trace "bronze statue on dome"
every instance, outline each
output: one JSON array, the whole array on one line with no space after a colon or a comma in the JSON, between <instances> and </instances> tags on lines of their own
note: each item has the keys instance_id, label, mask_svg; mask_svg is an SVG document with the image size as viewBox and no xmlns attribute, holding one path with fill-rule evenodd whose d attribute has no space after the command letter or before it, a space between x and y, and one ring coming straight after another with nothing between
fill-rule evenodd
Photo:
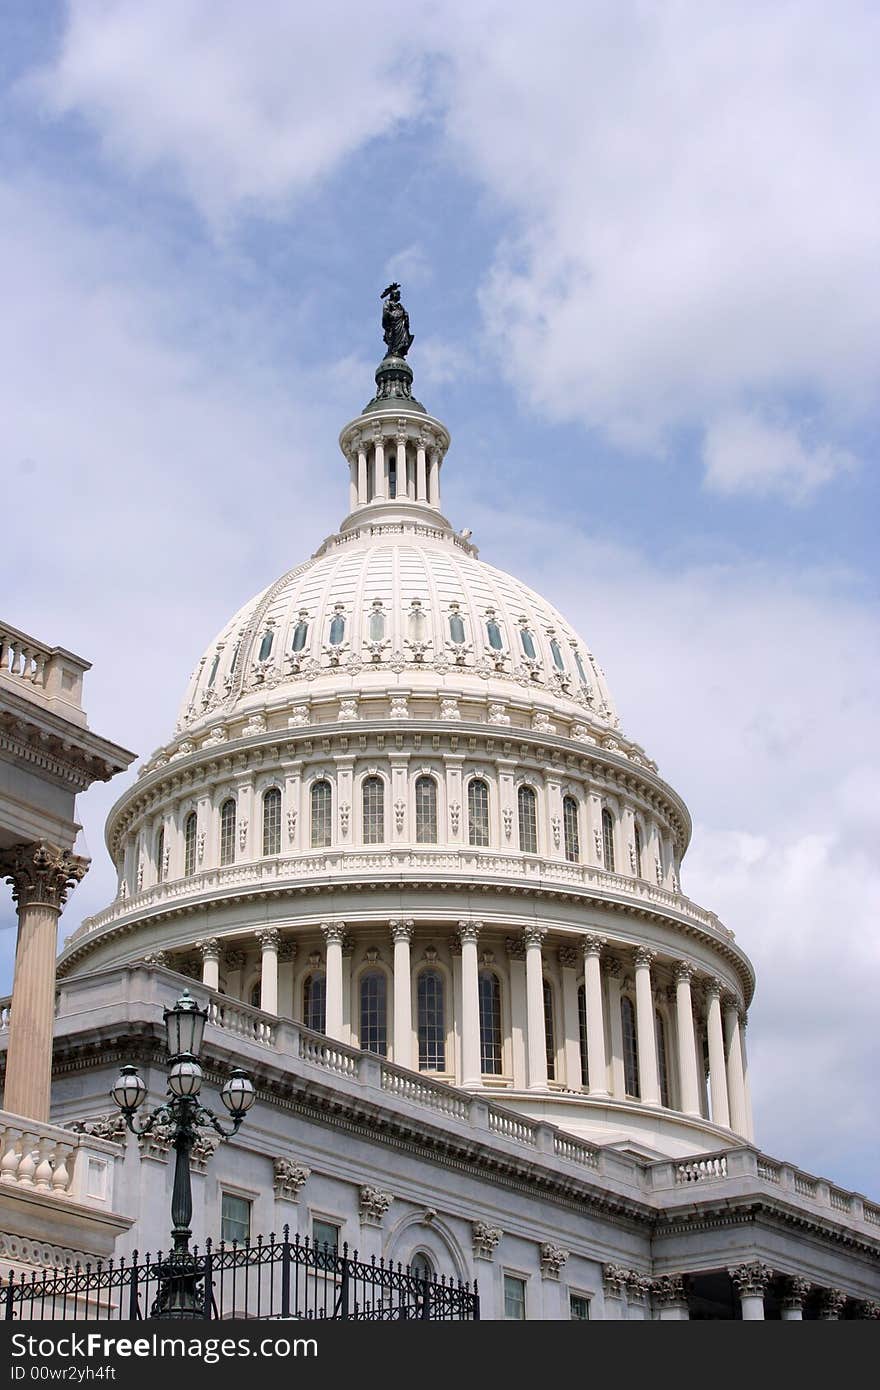
<instances>
[{"instance_id":1,"label":"bronze statue on dome","mask_svg":"<svg viewBox=\"0 0 880 1390\"><path fill-rule=\"evenodd\" d=\"M414 336L410 331L408 312L400 301L400 285L394 281L382 293L380 298L384 301L382 315L383 334L388 356L405 357L414 340Z\"/></svg>"}]
</instances>

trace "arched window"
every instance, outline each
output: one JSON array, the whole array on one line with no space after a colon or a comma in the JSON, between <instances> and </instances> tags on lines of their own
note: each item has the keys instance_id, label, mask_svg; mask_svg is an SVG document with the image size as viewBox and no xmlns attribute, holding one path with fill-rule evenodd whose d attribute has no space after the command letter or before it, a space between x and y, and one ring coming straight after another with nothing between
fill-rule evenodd
<instances>
[{"instance_id":1,"label":"arched window","mask_svg":"<svg viewBox=\"0 0 880 1390\"><path fill-rule=\"evenodd\" d=\"M487 639L491 648L497 651L503 651L503 640L501 630L493 615L487 618L486 627Z\"/></svg>"},{"instance_id":2,"label":"arched window","mask_svg":"<svg viewBox=\"0 0 880 1390\"><path fill-rule=\"evenodd\" d=\"M256 982L253 986L250 993L250 1003L252 1007L259 1008L261 1007L262 986L260 982Z\"/></svg>"},{"instance_id":3,"label":"arched window","mask_svg":"<svg viewBox=\"0 0 880 1390\"><path fill-rule=\"evenodd\" d=\"M534 790L527 786L520 786L518 794L519 847L521 851L534 854L538 853L537 832L537 799Z\"/></svg>"},{"instance_id":4,"label":"arched window","mask_svg":"<svg viewBox=\"0 0 880 1390\"><path fill-rule=\"evenodd\" d=\"M323 1033L326 1029L326 980L323 973L310 973L303 982L303 1023L305 1027L313 1031Z\"/></svg>"},{"instance_id":5,"label":"arched window","mask_svg":"<svg viewBox=\"0 0 880 1390\"><path fill-rule=\"evenodd\" d=\"M446 1070L446 1037L444 983L442 974L438 970L426 969L419 974L417 981L417 1022L419 1057L419 1070L442 1072Z\"/></svg>"},{"instance_id":6,"label":"arched window","mask_svg":"<svg viewBox=\"0 0 880 1390\"><path fill-rule=\"evenodd\" d=\"M543 979L543 995L546 1059L548 1080L555 1080L555 1059L556 1055L553 1007L553 993L550 981Z\"/></svg>"},{"instance_id":7,"label":"arched window","mask_svg":"<svg viewBox=\"0 0 880 1390\"><path fill-rule=\"evenodd\" d=\"M221 807L220 816L220 862L221 866L232 864L235 858L236 808L236 801L232 798L228 798Z\"/></svg>"},{"instance_id":8,"label":"arched window","mask_svg":"<svg viewBox=\"0 0 880 1390\"><path fill-rule=\"evenodd\" d=\"M415 643L421 643L425 641L427 636L427 618L419 603L414 601L409 613L409 636L411 641Z\"/></svg>"},{"instance_id":9,"label":"arched window","mask_svg":"<svg viewBox=\"0 0 880 1390\"><path fill-rule=\"evenodd\" d=\"M362 784L363 840L365 844L380 844L384 842L385 836L384 809L384 782L377 776L368 776Z\"/></svg>"},{"instance_id":10,"label":"arched window","mask_svg":"<svg viewBox=\"0 0 880 1390\"><path fill-rule=\"evenodd\" d=\"M581 1084L586 1087L589 1083L588 1054L587 1012L586 1003L586 990L585 985L581 984L578 989L578 1009L579 1031L581 1078Z\"/></svg>"},{"instance_id":11,"label":"arched window","mask_svg":"<svg viewBox=\"0 0 880 1390\"><path fill-rule=\"evenodd\" d=\"M612 814L606 807L602 809L602 825L603 859L605 868L609 871L615 871L614 842L614 824Z\"/></svg>"},{"instance_id":12,"label":"arched window","mask_svg":"<svg viewBox=\"0 0 880 1390\"><path fill-rule=\"evenodd\" d=\"M360 982L360 1048L387 1057L387 981L384 972L377 970L371 970L362 975Z\"/></svg>"},{"instance_id":13,"label":"arched window","mask_svg":"<svg viewBox=\"0 0 880 1390\"><path fill-rule=\"evenodd\" d=\"M563 799L563 820L565 856L567 861L575 863L579 861L580 851L579 840L578 807L576 799L569 795Z\"/></svg>"},{"instance_id":14,"label":"arched window","mask_svg":"<svg viewBox=\"0 0 880 1390\"><path fill-rule=\"evenodd\" d=\"M415 788L416 843L436 843L438 836L437 813L437 788L435 780L430 776L421 776L416 780Z\"/></svg>"},{"instance_id":15,"label":"arched window","mask_svg":"<svg viewBox=\"0 0 880 1390\"><path fill-rule=\"evenodd\" d=\"M642 863L642 840L640 828L637 821L634 826L634 842L635 872L636 877L643 878Z\"/></svg>"},{"instance_id":16,"label":"arched window","mask_svg":"<svg viewBox=\"0 0 880 1390\"><path fill-rule=\"evenodd\" d=\"M278 856L281 851L281 792L276 786L266 790L263 796L262 849L263 856Z\"/></svg>"},{"instance_id":17,"label":"arched window","mask_svg":"<svg viewBox=\"0 0 880 1390\"><path fill-rule=\"evenodd\" d=\"M309 624L305 617L301 615L293 632L292 645L292 651L297 654L304 649L307 641Z\"/></svg>"},{"instance_id":18,"label":"arched window","mask_svg":"<svg viewBox=\"0 0 880 1390\"><path fill-rule=\"evenodd\" d=\"M581 683L585 686L589 686L590 684L583 665L579 652L574 648L574 653L575 661Z\"/></svg>"},{"instance_id":19,"label":"arched window","mask_svg":"<svg viewBox=\"0 0 880 1390\"><path fill-rule=\"evenodd\" d=\"M396 453L392 453L388 459L388 490L389 499L395 499L397 495L397 462Z\"/></svg>"},{"instance_id":20,"label":"arched window","mask_svg":"<svg viewBox=\"0 0 880 1390\"><path fill-rule=\"evenodd\" d=\"M481 779L475 778L468 783L468 815L469 843L473 846L489 846L489 792L487 783Z\"/></svg>"},{"instance_id":21,"label":"arched window","mask_svg":"<svg viewBox=\"0 0 880 1390\"><path fill-rule=\"evenodd\" d=\"M385 615L381 607L374 607L369 618L369 640L372 642L380 642L384 639L385 633Z\"/></svg>"},{"instance_id":22,"label":"arched window","mask_svg":"<svg viewBox=\"0 0 880 1390\"><path fill-rule=\"evenodd\" d=\"M537 654L532 633L528 627L524 626L520 628L520 639L522 648L525 655L529 660L537 660Z\"/></svg>"},{"instance_id":23,"label":"arched window","mask_svg":"<svg viewBox=\"0 0 880 1390\"><path fill-rule=\"evenodd\" d=\"M207 687L209 688L213 687L218 670L221 654L219 650L215 655L213 659L207 683Z\"/></svg>"},{"instance_id":24,"label":"arched window","mask_svg":"<svg viewBox=\"0 0 880 1390\"><path fill-rule=\"evenodd\" d=\"M668 1108L670 1104L668 1060L665 1024L662 1016L658 1009L655 1013L655 1028L661 1104Z\"/></svg>"},{"instance_id":25,"label":"arched window","mask_svg":"<svg viewBox=\"0 0 880 1390\"><path fill-rule=\"evenodd\" d=\"M640 1097L638 1069L638 1051L634 1007L631 999L626 994L620 999L625 1090L626 1094L636 1098Z\"/></svg>"},{"instance_id":26,"label":"arched window","mask_svg":"<svg viewBox=\"0 0 880 1390\"><path fill-rule=\"evenodd\" d=\"M423 1252L418 1252L413 1258L410 1264L410 1274L414 1277L427 1282L433 1282L435 1279L435 1271L432 1263L429 1257Z\"/></svg>"},{"instance_id":27,"label":"arched window","mask_svg":"<svg viewBox=\"0 0 880 1390\"><path fill-rule=\"evenodd\" d=\"M329 644L335 646L339 645L343 642L345 634L345 618L343 613L337 611L331 620L329 630Z\"/></svg>"},{"instance_id":28,"label":"arched window","mask_svg":"<svg viewBox=\"0 0 880 1390\"><path fill-rule=\"evenodd\" d=\"M559 673L565 673L565 667L563 655L557 639L555 637L550 640L550 648L553 661Z\"/></svg>"},{"instance_id":29,"label":"arched window","mask_svg":"<svg viewBox=\"0 0 880 1390\"><path fill-rule=\"evenodd\" d=\"M456 608L449 614L449 628L450 640L454 643L459 644L465 642L465 630L463 620Z\"/></svg>"},{"instance_id":30,"label":"arched window","mask_svg":"<svg viewBox=\"0 0 880 1390\"><path fill-rule=\"evenodd\" d=\"M197 817L196 812L192 810L186 818L184 830L184 872L187 877L195 873L196 865L197 831Z\"/></svg>"},{"instance_id":31,"label":"arched window","mask_svg":"<svg viewBox=\"0 0 880 1390\"><path fill-rule=\"evenodd\" d=\"M479 976L479 996L481 1067L481 1073L497 1075L502 1073L501 990L499 978L492 971L480 971Z\"/></svg>"},{"instance_id":32,"label":"arched window","mask_svg":"<svg viewBox=\"0 0 880 1390\"><path fill-rule=\"evenodd\" d=\"M322 779L313 783L310 794L311 847L318 848L330 846L332 837L332 790L329 782Z\"/></svg>"},{"instance_id":33,"label":"arched window","mask_svg":"<svg viewBox=\"0 0 880 1390\"><path fill-rule=\"evenodd\" d=\"M258 654L258 660L261 662L267 660L271 654L274 638L274 633L272 629L267 629L262 638Z\"/></svg>"},{"instance_id":34,"label":"arched window","mask_svg":"<svg viewBox=\"0 0 880 1390\"><path fill-rule=\"evenodd\" d=\"M165 832L164 825L159 827L155 842L155 853L156 881L160 883L164 880L165 837Z\"/></svg>"}]
</instances>

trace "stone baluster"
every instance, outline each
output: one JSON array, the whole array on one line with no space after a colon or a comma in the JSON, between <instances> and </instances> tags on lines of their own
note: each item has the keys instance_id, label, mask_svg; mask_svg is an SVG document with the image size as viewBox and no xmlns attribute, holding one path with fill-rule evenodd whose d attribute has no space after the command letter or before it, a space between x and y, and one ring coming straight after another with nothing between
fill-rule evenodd
<instances>
[{"instance_id":1,"label":"stone baluster","mask_svg":"<svg viewBox=\"0 0 880 1390\"><path fill-rule=\"evenodd\" d=\"M764 1296L773 1272L771 1267L760 1261L751 1261L732 1268L728 1271L741 1303L742 1320L763 1320L765 1316L764 1303Z\"/></svg>"},{"instance_id":2,"label":"stone baluster","mask_svg":"<svg viewBox=\"0 0 880 1390\"><path fill-rule=\"evenodd\" d=\"M260 1006L263 1011L278 1015L278 957L280 942L280 932L273 928L264 928L255 933L261 949L261 971Z\"/></svg>"},{"instance_id":3,"label":"stone baluster","mask_svg":"<svg viewBox=\"0 0 880 1390\"><path fill-rule=\"evenodd\" d=\"M637 1043L640 1097L644 1105L660 1106L660 1097L656 1034L651 973L651 969L656 953L642 946L636 950L634 958L635 970Z\"/></svg>"},{"instance_id":4,"label":"stone baluster","mask_svg":"<svg viewBox=\"0 0 880 1390\"><path fill-rule=\"evenodd\" d=\"M709 980L706 986L708 1047L709 1053L711 1112L713 1122L726 1128L730 1128L730 1117L721 1008L722 985L720 979L714 978Z\"/></svg>"},{"instance_id":5,"label":"stone baluster","mask_svg":"<svg viewBox=\"0 0 880 1390\"><path fill-rule=\"evenodd\" d=\"M345 924L341 922L325 922L320 926L326 945L326 1035L338 1041L343 1041L343 976L342 955L345 932Z\"/></svg>"},{"instance_id":6,"label":"stone baluster","mask_svg":"<svg viewBox=\"0 0 880 1390\"><path fill-rule=\"evenodd\" d=\"M15 846L0 853L0 875L10 881L18 912L18 928L3 1107L9 1112L43 1122L49 1121L55 1002L55 965L59 917L71 887L82 879L90 861L46 843Z\"/></svg>"},{"instance_id":7,"label":"stone baluster","mask_svg":"<svg viewBox=\"0 0 880 1390\"><path fill-rule=\"evenodd\" d=\"M679 1089L681 1109L685 1114L697 1116L701 1114L699 1094L695 1031L694 1027L691 984L696 968L688 962L682 961L675 966L676 1008L679 1072Z\"/></svg>"},{"instance_id":8,"label":"stone baluster","mask_svg":"<svg viewBox=\"0 0 880 1390\"><path fill-rule=\"evenodd\" d=\"M392 920L389 925L393 942L394 957L393 966L393 1060L398 1065L409 1068L413 1066L412 1047L413 1028L412 1011L411 945L413 931L413 920Z\"/></svg>"},{"instance_id":9,"label":"stone baluster","mask_svg":"<svg viewBox=\"0 0 880 1390\"><path fill-rule=\"evenodd\" d=\"M544 1010L542 944L547 930L537 925L529 925L522 931L526 954L527 1049L528 1063L528 1085L530 1090L547 1090L548 1079Z\"/></svg>"},{"instance_id":10,"label":"stone baluster","mask_svg":"<svg viewBox=\"0 0 880 1390\"><path fill-rule=\"evenodd\" d=\"M479 1086L482 1078L481 1060L477 945L481 924L475 921L463 921L458 924L461 948L462 1004L462 1086Z\"/></svg>"}]
</instances>

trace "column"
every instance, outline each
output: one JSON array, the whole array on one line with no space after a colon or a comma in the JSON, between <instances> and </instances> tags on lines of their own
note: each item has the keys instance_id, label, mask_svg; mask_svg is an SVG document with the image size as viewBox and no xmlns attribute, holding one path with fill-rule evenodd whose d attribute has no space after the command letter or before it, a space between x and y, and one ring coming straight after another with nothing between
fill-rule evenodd
<instances>
[{"instance_id":1,"label":"column","mask_svg":"<svg viewBox=\"0 0 880 1390\"><path fill-rule=\"evenodd\" d=\"M605 941L598 936L590 935L583 940L586 1004L589 1094L594 1097L608 1096L608 1085L601 969L601 954Z\"/></svg>"},{"instance_id":2,"label":"column","mask_svg":"<svg viewBox=\"0 0 880 1390\"><path fill-rule=\"evenodd\" d=\"M505 944L509 962L511 1037L513 1079L514 1089L525 1090L527 1083L527 1063L526 1040L527 1035L526 1016L525 950L521 937L506 938Z\"/></svg>"},{"instance_id":3,"label":"column","mask_svg":"<svg viewBox=\"0 0 880 1390\"><path fill-rule=\"evenodd\" d=\"M213 937L200 940L196 944L196 949L200 951L202 959L202 982L206 987L216 991L219 989L219 968L220 948L217 938Z\"/></svg>"},{"instance_id":4,"label":"column","mask_svg":"<svg viewBox=\"0 0 880 1390\"><path fill-rule=\"evenodd\" d=\"M645 1105L660 1106L660 1096L653 997L651 975L651 966L656 954L643 946L635 952L636 1019L640 1097Z\"/></svg>"},{"instance_id":5,"label":"column","mask_svg":"<svg viewBox=\"0 0 880 1390\"><path fill-rule=\"evenodd\" d=\"M358 503L358 461L357 456L353 450L347 455L349 463L350 471L349 496L349 507L350 511L354 511Z\"/></svg>"},{"instance_id":6,"label":"column","mask_svg":"<svg viewBox=\"0 0 880 1390\"><path fill-rule=\"evenodd\" d=\"M417 443L416 462L416 493L418 501L427 501L427 495L426 449L424 439L420 436Z\"/></svg>"},{"instance_id":7,"label":"column","mask_svg":"<svg viewBox=\"0 0 880 1390\"><path fill-rule=\"evenodd\" d=\"M619 1099L625 1099L625 1082L623 1058L623 1045L620 1001L622 968L619 960L612 958L604 958L603 963L607 984L611 1054L612 1095Z\"/></svg>"},{"instance_id":8,"label":"column","mask_svg":"<svg viewBox=\"0 0 880 1390\"><path fill-rule=\"evenodd\" d=\"M327 1036L338 1041L343 1041L343 982L342 953L344 933L344 922L326 922L321 924L321 931L326 944L326 1019L325 1026Z\"/></svg>"},{"instance_id":9,"label":"column","mask_svg":"<svg viewBox=\"0 0 880 1390\"><path fill-rule=\"evenodd\" d=\"M700 1116L698 1077L691 984L696 969L690 963L682 961L675 968L677 1031L679 1074L679 1094L681 1110L686 1114Z\"/></svg>"},{"instance_id":10,"label":"column","mask_svg":"<svg viewBox=\"0 0 880 1390\"><path fill-rule=\"evenodd\" d=\"M413 1067L412 1048L413 1023L412 1016L411 943L413 931L413 920L394 920L389 923L393 944L393 1059L397 1065L409 1068Z\"/></svg>"},{"instance_id":11,"label":"column","mask_svg":"<svg viewBox=\"0 0 880 1390\"><path fill-rule=\"evenodd\" d=\"M810 1280L799 1276L788 1276L784 1279L781 1291L781 1320L803 1320L803 1305L810 1291L811 1285Z\"/></svg>"},{"instance_id":12,"label":"column","mask_svg":"<svg viewBox=\"0 0 880 1390\"><path fill-rule=\"evenodd\" d=\"M847 1299L846 1293L836 1289L828 1289L823 1292L820 1300L819 1315L820 1320L839 1320L842 1311Z\"/></svg>"},{"instance_id":13,"label":"column","mask_svg":"<svg viewBox=\"0 0 880 1390\"><path fill-rule=\"evenodd\" d=\"M281 940L278 953L279 967L278 1002L278 1016L290 1019L294 1018L294 964L298 949L298 944L295 939L288 937Z\"/></svg>"},{"instance_id":14,"label":"column","mask_svg":"<svg viewBox=\"0 0 880 1390\"><path fill-rule=\"evenodd\" d=\"M434 449L430 451L429 462L428 491L429 505L439 508L439 479L440 459L439 450Z\"/></svg>"},{"instance_id":15,"label":"column","mask_svg":"<svg viewBox=\"0 0 880 1390\"><path fill-rule=\"evenodd\" d=\"M341 1040L347 1045L352 1045L352 1008L358 1011L358 1001L352 999L352 962L355 946L354 936L345 931L342 942L342 980L341 984L342 1000L342 1021Z\"/></svg>"},{"instance_id":16,"label":"column","mask_svg":"<svg viewBox=\"0 0 880 1390\"><path fill-rule=\"evenodd\" d=\"M764 1304L764 1295L773 1272L771 1267L760 1261L752 1261L733 1268L728 1271L741 1302L742 1320L765 1320Z\"/></svg>"},{"instance_id":17,"label":"column","mask_svg":"<svg viewBox=\"0 0 880 1390\"><path fill-rule=\"evenodd\" d=\"M386 495L385 474L384 440L378 437L375 442L374 457L374 476L373 501L384 500Z\"/></svg>"},{"instance_id":18,"label":"column","mask_svg":"<svg viewBox=\"0 0 880 1390\"><path fill-rule=\"evenodd\" d=\"M367 452L363 443L359 443L357 449L357 498L359 506L367 503L368 495Z\"/></svg>"},{"instance_id":19,"label":"column","mask_svg":"<svg viewBox=\"0 0 880 1390\"><path fill-rule=\"evenodd\" d=\"M739 1019L740 1046L742 1062L746 1126L745 1135L750 1141L754 1142L754 1126L752 1108L749 1076L748 1057L746 1042L746 1031L748 1020L747 1014L743 1011Z\"/></svg>"},{"instance_id":20,"label":"column","mask_svg":"<svg viewBox=\"0 0 880 1390\"><path fill-rule=\"evenodd\" d=\"M573 945L559 947L558 956L562 981L562 1018L564 1034L565 1084L569 1090L579 1090L582 1084L582 1075L580 1051L580 1033L576 976L578 953Z\"/></svg>"},{"instance_id":21,"label":"column","mask_svg":"<svg viewBox=\"0 0 880 1390\"><path fill-rule=\"evenodd\" d=\"M401 432L396 435L396 498L408 498L408 486L406 462L406 434Z\"/></svg>"},{"instance_id":22,"label":"column","mask_svg":"<svg viewBox=\"0 0 880 1390\"><path fill-rule=\"evenodd\" d=\"M261 975L260 1006L263 1011L277 1015L278 1011L278 960L280 941L280 932L273 928L265 928L255 933L261 949Z\"/></svg>"},{"instance_id":23,"label":"column","mask_svg":"<svg viewBox=\"0 0 880 1390\"><path fill-rule=\"evenodd\" d=\"M713 1123L730 1128L730 1116L727 1087L724 1041L720 1002L722 986L720 980L713 978L706 985L706 996L708 1009L707 1024L710 1076L711 1114Z\"/></svg>"},{"instance_id":24,"label":"column","mask_svg":"<svg viewBox=\"0 0 880 1390\"><path fill-rule=\"evenodd\" d=\"M55 1003L55 967L58 920L70 889L84 877L90 861L48 843L14 845L0 854L0 876L9 880L18 912L18 926L3 1108L12 1113L45 1123L49 1122Z\"/></svg>"},{"instance_id":25,"label":"column","mask_svg":"<svg viewBox=\"0 0 880 1390\"><path fill-rule=\"evenodd\" d=\"M534 924L525 928L523 933L526 955L527 1054L528 1058L528 1085L530 1090L546 1090L548 1084L543 991L542 944L547 930Z\"/></svg>"},{"instance_id":26,"label":"column","mask_svg":"<svg viewBox=\"0 0 880 1390\"><path fill-rule=\"evenodd\" d=\"M748 1124L742 1058L738 1003L728 995L724 1002L723 1020L727 1043L727 1075L729 1106L729 1121L731 1129L737 1134L743 1137L748 1137Z\"/></svg>"},{"instance_id":27,"label":"column","mask_svg":"<svg viewBox=\"0 0 880 1390\"><path fill-rule=\"evenodd\" d=\"M477 944L481 924L477 922L461 921L458 926L461 945L462 999L462 1019L461 1024L462 1046L462 1086L479 1086L482 1078L481 1064Z\"/></svg>"}]
</instances>

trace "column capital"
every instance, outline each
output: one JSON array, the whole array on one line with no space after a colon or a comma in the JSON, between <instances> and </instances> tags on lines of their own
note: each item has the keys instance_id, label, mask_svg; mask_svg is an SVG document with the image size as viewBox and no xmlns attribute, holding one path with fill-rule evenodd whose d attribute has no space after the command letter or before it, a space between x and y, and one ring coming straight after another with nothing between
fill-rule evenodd
<instances>
[{"instance_id":1,"label":"column capital","mask_svg":"<svg viewBox=\"0 0 880 1390\"><path fill-rule=\"evenodd\" d=\"M458 935L459 939L462 944L469 943L476 944L482 927L482 922L475 920L463 920L458 922Z\"/></svg>"},{"instance_id":2,"label":"column capital","mask_svg":"<svg viewBox=\"0 0 880 1390\"><path fill-rule=\"evenodd\" d=\"M784 1276L781 1291L781 1304L784 1309L801 1309L810 1291L811 1281L805 1277L794 1275Z\"/></svg>"},{"instance_id":3,"label":"column capital","mask_svg":"<svg viewBox=\"0 0 880 1390\"><path fill-rule=\"evenodd\" d=\"M591 934L584 937L582 941L582 949L585 958L589 956L596 956L601 958L603 951L607 943L604 937Z\"/></svg>"},{"instance_id":4,"label":"column capital","mask_svg":"<svg viewBox=\"0 0 880 1390\"><path fill-rule=\"evenodd\" d=\"M321 922L320 929L326 945L335 944L343 945L345 937L345 922Z\"/></svg>"},{"instance_id":5,"label":"column capital","mask_svg":"<svg viewBox=\"0 0 880 1390\"><path fill-rule=\"evenodd\" d=\"M739 1020L743 1016L744 1010L742 1003L736 996L728 992L723 992L721 1002L723 1010L733 1010L737 1015Z\"/></svg>"},{"instance_id":6,"label":"column capital","mask_svg":"<svg viewBox=\"0 0 880 1390\"><path fill-rule=\"evenodd\" d=\"M277 952L279 947L281 938L280 931L274 928L264 928L256 931L254 934L261 947L261 952L273 951Z\"/></svg>"},{"instance_id":7,"label":"column capital","mask_svg":"<svg viewBox=\"0 0 880 1390\"><path fill-rule=\"evenodd\" d=\"M857 1318L861 1320L869 1320L880 1319L880 1302L872 1300L860 1300L857 1306Z\"/></svg>"},{"instance_id":8,"label":"column capital","mask_svg":"<svg viewBox=\"0 0 880 1390\"><path fill-rule=\"evenodd\" d=\"M704 982L704 992L708 1003L715 999L721 1000L724 987L721 979L714 976L710 976Z\"/></svg>"},{"instance_id":9,"label":"column capital","mask_svg":"<svg viewBox=\"0 0 880 1390\"><path fill-rule=\"evenodd\" d=\"M773 1275L772 1267L761 1261L751 1261L728 1269L729 1275L740 1298L749 1297L763 1297L768 1284Z\"/></svg>"},{"instance_id":10,"label":"column capital","mask_svg":"<svg viewBox=\"0 0 880 1390\"><path fill-rule=\"evenodd\" d=\"M645 946L642 946L635 949L633 957L635 968L646 967L650 968L657 956L657 952Z\"/></svg>"},{"instance_id":11,"label":"column capital","mask_svg":"<svg viewBox=\"0 0 880 1390\"><path fill-rule=\"evenodd\" d=\"M827 1320L835 1320L839 1318L848 1297L846 1293L838 1289L831 1288L823 1291L820 1298L820 1318Z\"/></svg>"},{"instance_id":12,"label":"column capital","mask_svg":"<svg viewBox=\"0 0 880 1390\"><path fill-rule=\"evenodd\" d=\"M20 910L35 904L61 911L66 901L69 891L83 878L89 867L90 860L46 842L16 844L0 853L0 876L12 886L12 896Z\"/></svg>"},{"instance_id":13,"label":"column capital","mask_svg":"<svg viewBox=\"0 0 880 1390\"><path fill-rule=\"evenodd\" d=\"M523 928L522 935L524 944L527 949L530 947L541 947L547 934L547 928L536 924L529 924Z\"/></svg>"},{"instance_id":14,"label":"column capital","mask_svg":"<svg viewBox=\"0 0 880 1390\"><path fill-rule=\"evenodd\" d=\"M681 1306L687 1304L687 1296L683 1275L670 1274L660 1276L653 1279L651 1285L651 1294L655 1303L665 1306Z\"/></svg>"},{"instance_id":15,"label":"column capital","mask_svg":"<svg viewBox=\"0 0 880 1390\"><path fill-rule=\"evenodd\" d=\"M685 960L680 960L675 963L673 974L676 984L684 982L691 984L697 972L696 967L692 962Z\"/></svg>"},{"instance_id":16,"label":"column capital","mask_svg":"<svg viewBox=\"0 0 880 1390\"><path fill-rule=\"evenodd\" d=\"M394 943L402 942L410 943L412 939L414 927L414 923L412 919L393 919L389 921L389 928L392 939Z\"/></svg>"},{"instance_id":17,"label":"column capital","mask_svg":"<svg viewBox=\"0 0 880 1390\"><path fill-rule=\"evenodd\" d=\"M220 944L218 938L214 937L200 939L195 943L195 947L200 953L203 961L215 961L219 962L220 954Z\"/></svg>"},{"instance_id":18,"label":"column capital","mask_svg":"<svg viewBox=\"0 0 880 1390\"><path fill-rule=\"evenodd\" d=\"M631 1271L624 1267L611 1263L602 1265L602 1274L603 1290L606 1295L619 1298L621 1297L628 1281Z\"/></svg>"}]
</instances>

